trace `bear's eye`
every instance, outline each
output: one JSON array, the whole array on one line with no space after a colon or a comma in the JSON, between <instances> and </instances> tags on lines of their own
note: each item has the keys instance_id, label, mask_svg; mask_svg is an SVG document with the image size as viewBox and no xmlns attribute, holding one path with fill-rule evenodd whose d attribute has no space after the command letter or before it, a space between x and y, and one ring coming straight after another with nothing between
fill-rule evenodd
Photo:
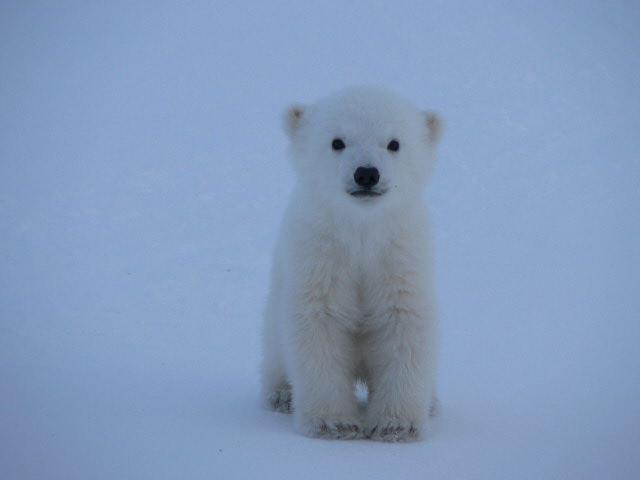
<instances>
[{"instance_id":1,"label":"bear's eye","mask_svg":"<svg viewBox=\"0 0 640 480\"><path fill-rule=\"evenodd\" d=\"M345 148L345 144L343 140L340 138L334 138L332 142L332 149L335 151L339 151L344 149Z\"/></svg>"},{"instance_id":2,"label":"bear's eye","mask_svg":"<svg viewBox=\"0 0 640 480\"><path fill-rule=\"evenodd\" d=\"M388 150L392 152L396 152L399 150L400 146L400 145L398 141L399 140L393 139L388 143L387 148Z\"/></svg>"}]
</instances>

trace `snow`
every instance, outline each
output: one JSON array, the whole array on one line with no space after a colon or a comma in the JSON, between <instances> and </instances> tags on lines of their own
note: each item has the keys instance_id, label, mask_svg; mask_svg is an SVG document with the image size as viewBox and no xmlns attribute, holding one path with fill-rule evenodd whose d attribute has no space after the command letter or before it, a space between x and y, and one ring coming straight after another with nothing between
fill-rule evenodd
<instances>
[{"instance_id":1,"label":"snow","mask_svg":"<svg viewBox=\"0 0 640 480\"><path fill-rule=\"evenodd\" d=\"M637 279L640 266L640 88L640 7L632 2L357 2L288 2L2 2L0 13L0 479L324 478L587 479L640 477L640 298ZM400 445L312 440L295 434L290 417L262 410L258 397L259 325L275 234L293 179L285 158L280 113L291 102L310 102L338 88L361 83L383 84L442 114L447 122L439 162L427 195L435 234L436 275L442 328L440 393L443 409L424 442Z\"/></svg>"}]
</instances>

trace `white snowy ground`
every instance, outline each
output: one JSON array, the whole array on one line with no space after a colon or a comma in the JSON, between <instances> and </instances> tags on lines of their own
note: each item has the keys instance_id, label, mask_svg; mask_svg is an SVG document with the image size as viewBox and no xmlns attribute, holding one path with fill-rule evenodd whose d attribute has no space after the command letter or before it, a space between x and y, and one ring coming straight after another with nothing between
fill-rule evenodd
<instances>
[{"instance_id":1,"label":"white snowy ground","mask_svg":"<svg viewBox=\"0 0 640 480\"><path fill-rule=\"evenodd\" d=\"M386 6L347 2L319 6L304 2L179 2L2 2L0 9L0 479L408 478L457 479L640 479L640 218L640 5L636 2L389 2ZM290 417L261 410L258 396L259 326L275 232L293 180L285 160L279 113L292 101L309 102L339 87L363 83L385 84L444 116L447 126L439 162L428 193L435 234L437 283L442 324L441 391L443 410L424 442L404 445L311 440L294 434Z\"/></svg>"}]
</instances>

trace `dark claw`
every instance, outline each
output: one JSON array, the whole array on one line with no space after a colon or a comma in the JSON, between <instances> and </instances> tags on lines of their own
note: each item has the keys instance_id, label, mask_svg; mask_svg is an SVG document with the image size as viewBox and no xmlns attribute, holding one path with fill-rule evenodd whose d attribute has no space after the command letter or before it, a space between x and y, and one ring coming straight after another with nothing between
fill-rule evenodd
<instances>
[{"instance_id":1,"label":"dark claw","mask_svg":"<svg viewBox=\"0 0 640 480\"><path fill-rule=\"evenodd\" d=\"M290 390L284 390L284 389L276 392L272 395L271 400L271 406L273 410L285 413L291 413L293 409L292 403L292 399Z\"/></svg>"},{"instance_id":2,"label":"dark claw","mask_svg":"<svg viewBox=\"0 0 640 480\"><path fill-rule=\"evenodd\" d=\"M409 439L414 439L418 438L418 430L413 424L407 427L399 425L388 425L379 429L377 425L368 430L367 438L378 438L387 441L401 441ZM377 436L375 432L379 432Z\"/></svg>"},{"instance_id":3,"label":"dark claw","mask_svg":"<svg viewBox=\"0 0 640 480\"><path fill-rule=\"evenodd\" d=\"M337 431L341 433L350 432L359 432L359 428L357 425L347 424L338 424L336 427Z\"/></svg>"},{"instance_id":4,"label":"dark claw","mask_svg":"<svg viewBox=\"0 0 640 480\"><path fill-rule=\"evenodd\" d=\"M404 431L404 427L400 426L395 427L389 426L382 428L381 435L384 436L393 435L397 435Z\"/></svg>"}]
</instances>

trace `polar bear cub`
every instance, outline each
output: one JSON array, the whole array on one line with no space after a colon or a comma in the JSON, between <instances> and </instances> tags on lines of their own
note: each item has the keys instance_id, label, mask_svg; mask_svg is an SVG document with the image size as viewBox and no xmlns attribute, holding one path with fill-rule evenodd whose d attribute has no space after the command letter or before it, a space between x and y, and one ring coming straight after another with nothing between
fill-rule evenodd
<instances>
[{"instance_id":1,"label":"polar bear cub","mask_svg":"<svg viewBox=\"0 0 640 480\"><path fill-rule=\"evenodd\" d=\"M389 441L418 439L426 417L435 400L436 346L437 329L430 277L427 213L422 200L424 187L434 160L434 148L440 133L439 117L419 110L404 99L384 89L375 87L359 87L342 90L312 105L291 107L285 115L285 128L290 140L290 154L297 180L277 241L268 301L264 320L263 397L270 409L293 413L296 430L308 436L345 439L363 437ZM369 389L365 407L357 402L354 383L360 379Z\"/></svg>"}]
</instances>

